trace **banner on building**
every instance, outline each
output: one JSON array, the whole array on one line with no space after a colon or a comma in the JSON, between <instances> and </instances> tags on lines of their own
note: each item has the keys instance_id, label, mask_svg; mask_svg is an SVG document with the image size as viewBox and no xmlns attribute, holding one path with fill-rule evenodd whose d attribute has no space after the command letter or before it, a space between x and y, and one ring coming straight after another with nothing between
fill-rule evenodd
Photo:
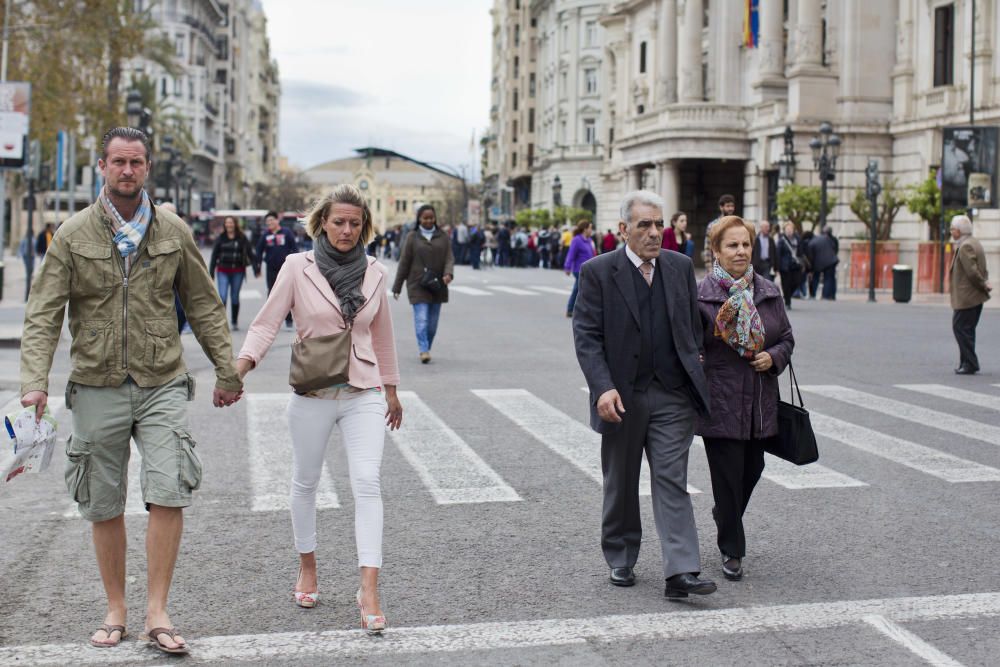
<instances>
[{"instance_id":1,"label":"banner on building","mask_svg":"<svg viewBox=\"0 0 1000 667\"><path fill-rule=\"evenodd\" d=\"M476 199L470 199L468 202L468 224L478 224L481 222L482 208L481 201Z\"/></svg>"},{"instance_id":2,"label":"banner on building","mask_svg":"<svg viewBox=\"0 0 1000 667\"><path fill-rule=\"evenodd\" d=\"M29 132L30 96L30 84L25 82L0 82L0 168L19 168L24 165L26 156L26 139Z\"/></svg>"},{"instance_id":3,"label":"banner on building","mask_svg":"<svg viewBox=\"0 0 1000 667\"><path fill-rule=\"evenodd\" d=\"M998 145L1000 141L1000 128L987 126L960 126L943 128L943 144L940 175L942 204L943 208L998 208L997 191L997 173Z\"/></svg>"},{"instance_id":4,"label":"banner on building","mask_svg":"<svg viewBox=\"0 0 1000 667\"><path fill-rule=\"evenodd\" d=\"M743 45L747 48L755 48L758 46L759 32L759 0L744 0L743 42Z\"/></svg>"}]
</instances>

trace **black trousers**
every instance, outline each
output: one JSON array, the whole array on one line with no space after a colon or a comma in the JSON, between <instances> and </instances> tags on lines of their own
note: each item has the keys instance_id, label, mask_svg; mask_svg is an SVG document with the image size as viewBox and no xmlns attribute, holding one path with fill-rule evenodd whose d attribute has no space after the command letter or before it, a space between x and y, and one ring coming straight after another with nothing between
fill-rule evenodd
<instances>
[{"instance_id":1,"label":"black trousers","mask_svg":"<svg viewBox=\"0 0 1000 667\"><path fill-rule=\"evenodd\" d=\"M797 288L801 286L802 280L802 276L801 269L793 269L795 270L784 271L780 272L781 285L784 301L787 308L791 307L793 294Z\"/></svg>"},{"instance_id":2,"label":"black trousers","mask_svg":"<svg viewBox=\"0 0 1000 667\"><path fill-rule=\"evenodd\" d=\"M975 352L975 331L981 316L983 305L981 304L972 308L957 310L953 311L953 332L959 347L961 366L966 366L978 371L979 367L978 357Z\"/></svg>"},{"instance_id":3,"label":"black trousers","mask_svg":"<svg viewBox=\"0 0 1000 667\"><path fill-rule=\"evenodd\" d=\"M268 295L273 287L280 271L280 267L272 271L271 266L266 266L266 280ZM285 322L287 326L291 326L293 322L291 313L290 312L286 314Z\"/></svg>"},{"instance_id":4,"label":"black trousers","mask_svg":"<svg viewBox=\"0 0 1000 667\"><path fill-rule=\"evenodd\" d=\"M721 552L729 557L743 558L746 553L746 541L742 519L753 491L764 468L764 451L761 441L752 439L748 441L704 437L704 441L709 466L715 504L714 514L718 531L717 543Z\"/></svg>"}]
</instances>

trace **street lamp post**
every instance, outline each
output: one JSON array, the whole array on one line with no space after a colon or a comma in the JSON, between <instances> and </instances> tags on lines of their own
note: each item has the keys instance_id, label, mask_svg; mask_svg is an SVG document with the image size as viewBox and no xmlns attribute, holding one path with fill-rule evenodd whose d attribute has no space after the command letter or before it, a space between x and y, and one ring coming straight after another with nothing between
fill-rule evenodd
<instances>
[{"instance_id":1,"label":"street lamp post","mask_svg":"<svg viewBox=\"0 0 1000 667\"><path fill-rule=\"evenodd\" d=\"M552 189L553 203L554 207L558 207L562 206L562 195L561 197L562 187L560 178L557 174L553 179Z\"/></svg>"},{"instance_id":2,"label":"street lamp post","mask_svg":"<svg viewBox=\"0 0 1000 667\"><path fill-rule=\"evenodd\" d=\"M832 125L828 122L822 122L819 129L819 136L814 137L809 144L813 157L814 166L818 170L821 182L821 194L819 226L821 230L826 227L827 209L827 182L835 179L836 162L841 144L841 138L833 132Z\"/></svg>"},{"instance_id":3,"label":"street lamp post","mask_svg":"<svg viewBox=\"0 0 1000 667\"><path fill-rule=\"evenodd\" d=\"M870 232L869 291L868 302L872 303L876 301L875 293L876 277L875 265L876 259L876 249L878 214L878 197L881 192L881 186L879 182L879 175L878 162L871 158L866 169L866 193L869 200L871 225Z\"/></svg>"},{"instance_id":4,"label":"street lamp post","mask_svg":"<svg viewBox=\"0 0 1000 667\"><path fill-rule=\"evenodd\" d=\"M796 163L794 148L794 133L790 126L786 126L783 134L784 150L779 163L779 179L788 183L793 183L795 178L795 173Z\"/></svg>"}]
</instances>

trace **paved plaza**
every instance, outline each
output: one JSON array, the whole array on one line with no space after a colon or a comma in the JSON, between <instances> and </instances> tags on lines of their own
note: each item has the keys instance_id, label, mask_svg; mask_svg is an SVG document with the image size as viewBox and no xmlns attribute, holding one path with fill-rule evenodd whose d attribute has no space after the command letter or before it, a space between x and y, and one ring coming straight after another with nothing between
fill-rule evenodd
<instances>
[{"instance_id":1,"label":"paved plaza","mask_svg":"<svg viewBox=\"0 0 1000 667\"><path fill-rule=\"evenodd\" d=\"M1000 350L990 344L1000 336L1000 314L988 308L978 329L982 374L959 378L949 308L925 303L895 304L884 294L874 306L851 294L837 302L795 301L790 315L796 338L795 367L820 442L820 462L799 468L770 457L748 512L746 575L741 583L724 580L716 553L709 474L700 438L693 445L689 480L700 536L703 574L719 583L717 594L680 602L665 600L658 544L645 480L642 517L646 530L633 588L612 588L600 549L600 438L587 427L587 401L564 308L572 281L559 271L459 268L429 366L419 364L406 297L392 304L402 376L403 428L387 437L383 471L385 561L381 582L389 630L379 639L358 631L352 501L343 451L334 435L318 494L320 606L301 610L291 600L296 567L288 510L290 447L285 414L290 333L283 330L259 370L249 376L246 397L232 409L211 408L212 369L192 335L183 336L188 364L198 381L198 395L190 407L192 432L205 468L204 483L189 511L171 601L172 616L192 645L189 664L691 665L987 665L1000 653L1000 588L993 563L1000 520L995 510L1000 484ZM77 516L63 485L60 455L46 473L19 479L0 495L0 665L166 664L163 656L136 640L143 623L145 518L134 464L128 499L130 638L115 650L90 648L86 640L105 612L87 524ZM0 402L6 414L17 406L17 349L0 349ZM64 339L55 359L51 404L66 436L70 419L60 399L68 372L68 341ZM265 293L264 280L250 280L243 292L243 331L233 334L237 348ZM15 327L17 313L16 276L7 283L0 319Z\"/></svg>"}]
</instances>

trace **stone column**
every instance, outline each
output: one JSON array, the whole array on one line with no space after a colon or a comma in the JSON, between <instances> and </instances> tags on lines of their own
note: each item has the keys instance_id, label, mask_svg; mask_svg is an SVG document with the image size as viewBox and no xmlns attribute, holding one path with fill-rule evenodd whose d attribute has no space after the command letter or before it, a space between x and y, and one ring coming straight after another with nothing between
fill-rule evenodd
<instances>
[{"instance_id":1,"label":"stone column","mask_svg":"<svg viewBox=\"0 0 1000 667\"><path fill-rule=\"evenodd\" d=\"M659 29L657 47L657 62L658 79L656 89L656 101L657 105L673 103L677 101L677 39L678 35L677 24L677 0L661 0L659 15Z\"/></svg>"},{"instance_id":2,"label":"stone column","mask_svg":"<svg viewBox=\"0 0 1000 667\"><path fill-rule=\"evenodd\" d=\"M896 27L896 63L892 73L893 87L893 117L900 119L906 119L912 117L914 110L913 98L914 76L913 58L914 54L914 34L913 5L916 0L898 0L898 17Z\"/></svg>"},{"instance_id":3,"label":"stone column","mask_svg":"<svg viewBox=\"0 0 1000 667\"><path fill-rule=\"evenodd\" d=\"M822 66L822 13L821 0L798 0L798 15L795 27L795 42L796 46L795 61L796 66L811 66L818 67Z\"/></svg>"},{"instance_id":4,"label":"stone column","mask_svg":"<svg viewBox=\"0 0 1000 667\"><path fill-rule=\"evenodd\" d=\"M657 173L657 186L658 194L664 199L665 207L663 214L664 218L669 221L670 217L680 208L680 184L679 161L675 160L667 160L656 163Z\"/></svg>"},{"instance_id":5,"label":"stone column","mask_svg":"<svg viewBox=\"0 0 1000 667\"><path fill-rule=\"evenodd\" d=\"M678 55L679 101L682 103L703 102L702 57L702 41L704 8L702 0L683 0L683 11L681 15L681 24L678 29L679 34Z\"/></svg>"},{"instance_id":6,"label":"stone column","mask_svg":"<svg viewBox=\"0 0 1000 667\"><path fill-rule=\"evenodd\" d=\"M782 4L780 0L764 0L759 5L759 24L760 28L758 49L759 53L759 79L763 82L775 79L784 79L783 29Z\"/></svg>"},{"instance_id":7,"label":"stone column","mask_svg":"<svg viewBox=\"0 0 1000 667\"><path fill-rule=\"evenodd\" d=\"M641 170L637 167L630 166L625 168L625 183L627 192L631 192L640 189L641 185Z\"/></svg>"}]
</instances>

